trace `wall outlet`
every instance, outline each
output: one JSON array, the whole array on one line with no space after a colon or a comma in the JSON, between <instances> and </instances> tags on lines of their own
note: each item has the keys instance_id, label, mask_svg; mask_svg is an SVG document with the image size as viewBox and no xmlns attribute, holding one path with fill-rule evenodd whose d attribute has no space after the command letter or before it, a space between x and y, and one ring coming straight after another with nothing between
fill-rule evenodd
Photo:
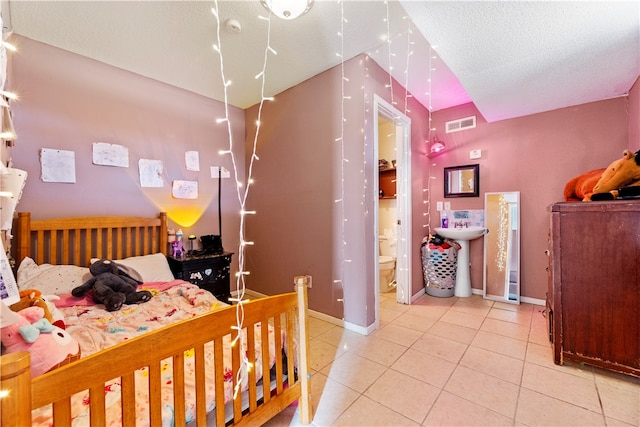
<instances>
[{"instance_id":1,"label":"wall outlet","mask_svg":"<svg viewBox=\"0 0 640 427\"><path fill-rule=\"evenodd\" d=\"M444 209L448 211L449 210L451 210L451 202L445 202L444 205Z\"/></svg>"},{"instance_id":2,"label":"wall outlet","mask_svg":"<svg viewBox=\"0 0 640 427\"><path fill-rule=\"evenodd\" d=\"M476 150L473 150L469 152L469 158L472 159L479 159L481 158L482 150L478 150L480 149Z\"/></svg>"},{"instance_id":3,"label":"wall outlet","mask_svg":"<svg viewBox=\"0 0 640 427\"><path fill-rule=\"evenodd\" d=\"M442 201L438 201L436 205L437 212L438 211L442 211L443 209L443 203Z\"/></svg>"}]
</instances>

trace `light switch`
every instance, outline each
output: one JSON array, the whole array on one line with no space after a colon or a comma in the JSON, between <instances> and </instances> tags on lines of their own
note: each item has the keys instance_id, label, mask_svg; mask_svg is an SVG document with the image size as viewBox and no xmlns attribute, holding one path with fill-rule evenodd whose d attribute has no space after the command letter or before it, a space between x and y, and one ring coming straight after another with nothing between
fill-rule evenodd
<instances>
[{"instance_id":1,"label":"light switch","mask_svg":"<svg viewBox=\"0 0 640 427\"><path fill-rule=\"evenodd\" d=\"M451 210L451 203L449 202L445 202L444 205L445 210Z\"/></svg>"},{"instance_id":2,"label":"light switch","mask_svg":"<svg viewBox=\"0 0 640 427\"><path fill-rule=\"evenodd\" d=\"M470 151L469 155L470 159L477 159L481 158L481 154L482 150L481 150L477 149L479 150L474 150Z\"/></svg>"}]
</instances>

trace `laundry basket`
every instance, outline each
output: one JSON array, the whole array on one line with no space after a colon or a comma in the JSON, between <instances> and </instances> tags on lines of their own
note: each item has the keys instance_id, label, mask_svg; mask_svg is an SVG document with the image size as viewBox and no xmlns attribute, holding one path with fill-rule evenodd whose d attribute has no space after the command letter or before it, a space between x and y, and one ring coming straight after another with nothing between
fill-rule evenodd
<instances>
[{"instance_id":1,"label":"laundry basket","mask_svg":"<svg viewBox=\"0 0 640 427\"><path fill-rule=\"evenodd\" d=\"M456 247L447 245L439 246L425 242L421 249L425 290L428 295L439 297L453 297L455 290L455 285L457 266L457 251Z\"/></svg>"}]
</instances>

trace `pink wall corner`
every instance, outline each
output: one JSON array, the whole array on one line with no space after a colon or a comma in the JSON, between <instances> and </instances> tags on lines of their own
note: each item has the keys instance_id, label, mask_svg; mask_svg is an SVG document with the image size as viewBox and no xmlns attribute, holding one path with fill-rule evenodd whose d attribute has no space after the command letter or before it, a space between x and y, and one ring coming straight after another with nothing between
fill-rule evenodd
<instances>
[{"instance_id":1,"label":"pink wall corner","mask_svg":"<svg viewBox=\"0 0 640 427\"><path fill-rule=\"evenodd\" d=\"M378 268L372 256L379 243L375 239L373 216L370 211L378 200L371 184L378 174L377 159L373 159L373 94L378 94L389 102L388 75L364 54L345 62L345 73L349 82L345 84L344 123L342 119L341 67L336 67L318 75L276 96L275 102L266 104L261 119L258 155L260 159L255 166L256 191L249 197L250 207L260 213L247 222L247 233L257 242L269 242L267 250L259 246L247 251L247 261L252 270L249 287L268 294L288 291L291 278L297 274L312 274L314 284L309 293L310 308L364 328L369 327L375 321L375 296L374 283ZM426 109L411 98L413 169L417 178L413 180L414 253L412 294L422 289L422 275L419 253L419 245L424 233L422 164ZM254 123L258 109L256 105L246 111L245 123ZM255 129L247 130L246 153L250 155ZM394 90L399 99L405 100L404 90L394 81ZM344 130L344 144L337 140Z\"/></svg>"},{"instance_id":2,"label":"pink wall corner","mask_svg":"<svg viewBox=\"0 0 640 427\"><path fill-rule=\"evenodd\" d=\"M629 100L629 148L634 151L640 150L640 76L630 90L628 98Z\"/></svg>"},{"instance_id":3,"label":"pink wall corner","mask_svg":"<svg viewBox=\"0 0 640 427\"><path fill-rule=\"evenodd\" d=\"M257 243L246 251L247 266L252 273L246 279L250 288L266 294L289 292L294 275L307 274L313 275L313 286L309 291L309 305L312 309L337 318L344 318L357 323L358 319L347 318L344 304L355 299L344 295L359 288L353 284L344 286L345 266L343 260L343 247L342 243L353 230L347 227L342 220L347 213L342 203L335 203L346 194L359 194L342 178L349 172L342 169L344 156L352 156L351 152L341 150L343 146L335 141L342 133L341 96L340 84L342 80L340 67L335 67L275 96L275 100L263 106L257 152L259 160L254 164L252 176L255 183L248 198L248 207L258 213L247 220L246 234ZM352 141L363 138L359 133L363 119L361 105L356 97L363 78L356 63L349 61L344 65L350 79L345 89L357 100L345 103L345 115L350 121L344 125L344 141ZM250 124L247 128L246 144L247 166L250 159L256 128ZM258 112L258 105L245 110L245 123L255 123ZM356 128L351 123L360 123Z\"/></svg>"},{"instance_id":4,"label":"pink wall corner","mask_svg":"<svg viewBox=\"0 0 640 427\"><path fill-rule=\"evenodd\" d=\"M435 202L443 199L443 167L476 163L480 164L480 198L450 198L452 209L484 209L484 192L521 191L521 296L544 300L547 287L547 245L549 229L549 208L553 203L563 201L563 189L569 179L584 172L606 166L618 158L629 143L627 120L627 98L616 98L488 124L472 104L435 112L433 116L436 129L444 129L445 121L477 115L477 128L448 134L441 131L438 135L446 142L447 150L430 159L432 182L431 212L436 212ZM471 242L471 277L473 289L482 290L483 245L481 238ZM469 150L483 150L481 159L469 160Z\"/></svg>"},{"instance_id":5,"label":"pink wall corner","mask_svg":"<svg viewBox=\"0 0 640 427\"><path fill-rule=\"evenodd\" d=\"M167 211L172 228L182 227L185 235L217 234L217 180L211 178L209 166L220 165L233 170L229 156L221 157L217 151L229 148L227 129L216 125L214 119L224 115L224 105L216 101L41 43L15 35L11 41L18 47L18 54L10 56L9 85L20 97L14 105L14 123L19 137L12 152L14 166L28 171L28 177L18 211L31 211L35 218L94 215L122 215L153 216L159 211ZM76 184L42 182L39 154L41 147L75 151ZM238 243L238 204L234 183L225 179L222 187L224 243L225 250L234 251ZM92 145L96 141L126 146L129 150L129 168L93 165L92 160ZM142 188L139 183L138 159L156 159L164 162L163 179L165 183L163 188ZM176 199L171 196L171 183L175 180L198 181L199 196L196 200ZM240 142L244 141L244 116L242 110L231 108L232 136ZM199 151L200 172L185 170L185 152L189 150ZM244 158L243 146L241 142L236 147L240 159ZM240 176L244 175L244 162L239 162Z\"/></svg>"}]
</instances>

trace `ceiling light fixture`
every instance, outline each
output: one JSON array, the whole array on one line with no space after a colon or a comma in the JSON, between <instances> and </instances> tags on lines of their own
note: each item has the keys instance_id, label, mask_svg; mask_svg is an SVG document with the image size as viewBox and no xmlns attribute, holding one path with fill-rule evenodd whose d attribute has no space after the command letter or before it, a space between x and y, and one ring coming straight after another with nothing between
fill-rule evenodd
<instances>
[{"instance_id":1,"label":"ceiling light fixture","mask_svg":"<svg viewBox=\"0 0 640 427\"><path fill-rule=\"evenodd\" d=\"M286 20L292 20L308 12L311 8L314 0L261 0L261 2L265 8L275 15Z\"/></svg>"}]
</instances>

